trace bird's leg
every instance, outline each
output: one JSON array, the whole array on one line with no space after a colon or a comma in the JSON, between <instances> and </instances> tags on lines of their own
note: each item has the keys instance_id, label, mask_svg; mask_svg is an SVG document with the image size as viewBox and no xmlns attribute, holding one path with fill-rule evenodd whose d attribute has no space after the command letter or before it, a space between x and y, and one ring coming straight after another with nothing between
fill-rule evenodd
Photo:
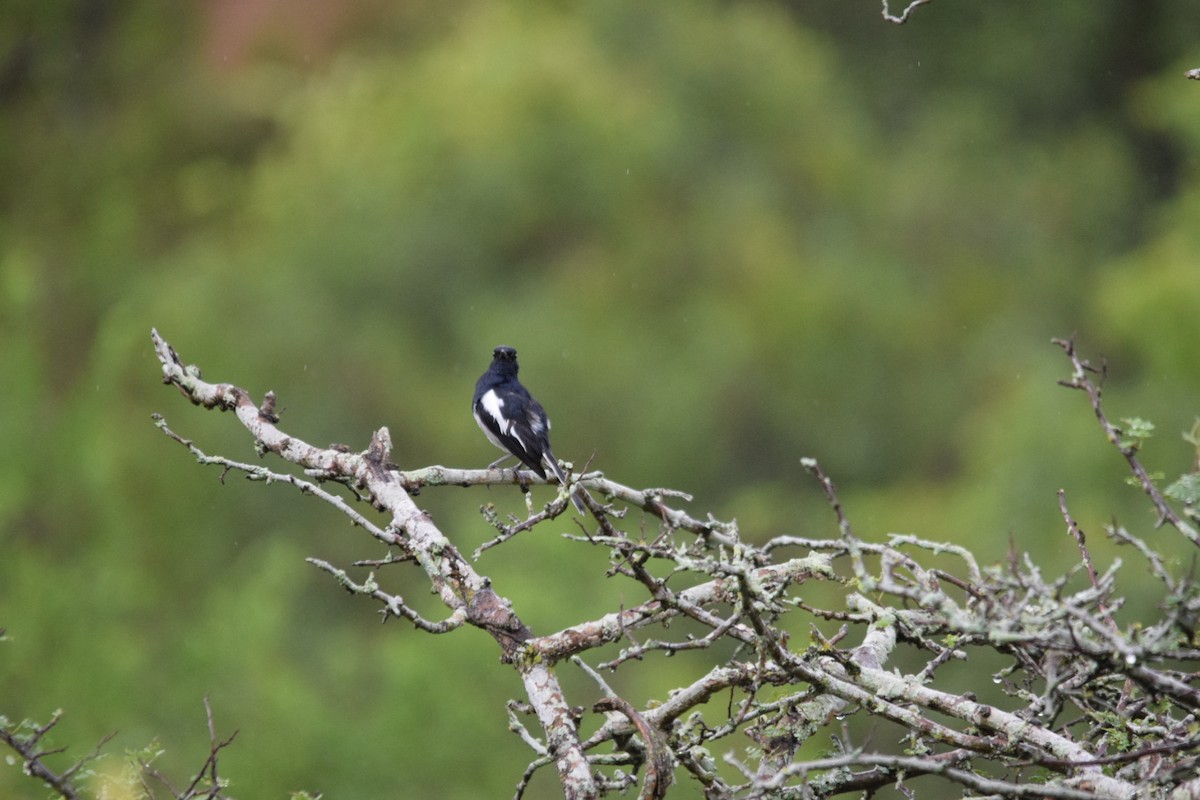
<instances>
[{"instance_id":1,"label":"bird's leg","mask_svg":"<svg viewBox=\"0 0 1200 800\"><path fill-rule=\"evenodd\" d=\"M510 459L515 458L515 456L509 455L505 455L490 464L487 468L488 470L496 469L502 464Z\"/></svg>"},{"instance_id":2,"label":"bird's leg","mask_svg":"<svg viewBox=\"0 0 1200 800\"><path fill-rule=\"evenodd\" d=\"M526 505L531 508L531 498L530 485L521 471L522 464L518 464L514 469L514 473L519 487L525 497Z\"/></svg>"},{"instance_id":3,"label":"bird's leg","mask_svg":"<svg viewBox=\"0 0 1200 800\"><path fill-rule=\"evenodd\" d=\"M530 490L530 486L525 479L520 470L521 465L519 463L515 470L516 479L524 498L528 516L533 516L532 494Z\"/></svg>"}]
</instances>

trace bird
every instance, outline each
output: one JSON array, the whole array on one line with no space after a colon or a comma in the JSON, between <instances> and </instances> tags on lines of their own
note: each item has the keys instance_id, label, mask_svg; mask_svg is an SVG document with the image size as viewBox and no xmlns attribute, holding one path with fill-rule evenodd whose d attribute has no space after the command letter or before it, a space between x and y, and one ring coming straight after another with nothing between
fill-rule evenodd
<instances>
[{"instance_id":1,"label":"bird","mask_svg":"<svg viewBox=\"0 0 1200 800\"><path fill-rule=\"evenodd\" d=\"M550 421L543 407L518 380L517 351L511 347L502 345L494 348L492 361L489 367L477 381L472 404L474 418L485 435L493 445L517 459L543 479L547 477L547 467L552 471L562 486L568 487L568 479L552 451L549 439ZM569 495L579 514L587 514L577 486ZM509 456L504 456L488 468L494 468Z\"/></svg>"}]
</instances>

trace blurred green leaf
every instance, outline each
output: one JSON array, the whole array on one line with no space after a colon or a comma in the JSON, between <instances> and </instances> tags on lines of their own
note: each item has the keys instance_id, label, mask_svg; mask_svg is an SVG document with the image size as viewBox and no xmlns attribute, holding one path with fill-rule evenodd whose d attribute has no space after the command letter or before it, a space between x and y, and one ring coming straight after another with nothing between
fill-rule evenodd
<instances>
[{"instance_id":1,"label":"blurred green leaf","mask_svg":"<svg viewBox=\"0 0 1200 800\"><path fill-rule=\"evenodd\" d=\"M1200 503L1200 473L1189 473L1182 476L1163 490L1164 496L1189 506L1194 506Z\"/></svg>"},{"instance_id":2,"label":"blurred green leaf","mask_svg":"<svg viewBox=\"0 0 1200 800\"><path fill-rule=\"evenodd\" d=\"M1153 436L1155 428L1153 423L1143 419L1134 417L1135 418L1121 418L1122 427L1121 431L1122 437L1118 443L1121 448L1136 450L1140 449L1145 440Z\"/></svg>"}]
</instances>

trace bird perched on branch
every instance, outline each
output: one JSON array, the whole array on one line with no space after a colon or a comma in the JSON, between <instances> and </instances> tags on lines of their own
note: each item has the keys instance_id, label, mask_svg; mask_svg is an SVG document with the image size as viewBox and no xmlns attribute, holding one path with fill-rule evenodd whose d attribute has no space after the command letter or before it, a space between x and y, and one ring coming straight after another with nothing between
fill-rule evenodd
<instances>
[{"instance_id":1,"label":"bird perched on branch","mask_svg":"<svg viewBox=\"0 0 1200 800\"><path fill-rule=\"evenodd\" d=\"M549 438L550 422L543 407L518 380L517 352L513 347L499 346L493 350L493 359L488 369L477 381L472 406L475 420L492 444L514 457L542 478L547 478L547 467L553 472L562 486L568 487L568 479L551 450ZM578 495L579 490L577 486L571 493L571 499L580 514L586 514L586 507ZM502 458L490 466L494 467L506 459Z\"/></svg>"}]
</instances>

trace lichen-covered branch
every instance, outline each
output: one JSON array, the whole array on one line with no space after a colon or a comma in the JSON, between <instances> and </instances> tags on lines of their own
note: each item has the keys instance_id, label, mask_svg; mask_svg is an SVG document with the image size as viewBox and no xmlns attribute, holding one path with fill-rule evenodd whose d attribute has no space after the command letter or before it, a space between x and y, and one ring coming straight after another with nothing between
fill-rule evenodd
<instances>
[{"instance_id":1,"label":"lichen-covered branch","mask_svg":"<svg viewBox=\"0 0 1200 800\"><path fill-rule=\"evenodd\" d=\"M488 631L523 681L526 697L506 703L510 728L533 753L516 786L519 798L539 771L554 765L567 797L592 797L638 785L644 798L663 798L684 781L695 782L709 798L825 797L901 784L911 795L922 782L943 781L996 797L1121 798L1160 796L1193 790L1200 651L1194 630L1200 603L1194 580L1134 533L1113 524L1107 533L1144 560L1162 594L1159 620L1124 620L1120 563L1097 565L1064 495L1059 495L1065 542L1079 550L1080 568L1051 578L1030 557L1016 554L1004 565L981 567L968 547L906 535L867 537L855 532L833 482L815 459L803 459L834 513L827 537L779 534L746 539L736 524L686 511L690 498L674 490L629 488L594 470L579 476L591 515L569 539L580 549L604 552L601 580L620 581L626 602L555 632L536 634L445 533L414 505L410 493L438 487L533 483L530 472L393 465L389 433L381 428L364 452L315 447L281 431L273 394L257 405L233 384L207 384L155 333L164 379L197 405L234 412L262 452L274 454L301 474L210 456L159 421L162 430L201 462L260 481L281 483L328 504L390 552L354 565L373 570L361 576L324 561L309 559L344 588L428 633L449 634L467 625ZM1065 385L1086 391L1107 438L1119 448L1162 520L1194 543L1198 537L1139 463L1136 443L1107 421L1092 368L1066 344L1074 375ZM419 567L448 610L444 619L426 619L384 585L394 563ZM568 507L565 493L536 510L528 499L525 516L503 515L489 503L482 506L483 523L499 531L475 556L558 517ZM655 699L618 693L664 657L692 666L691 676ZM583 670L600 695L568 701L556 669Z\"/></svg>"},{"instance_id":2,"label":"lichen-covered branch","mask_svg":"<svg viewBox=\"0 0 1200 800\"><path fill-rule=\"evenodd\" d=\"M394 470L389 469L390 438L385 428L378 431L365 453L351 453L339 448L318 448L284 432L278 426L273 394L260 406L255 405L246 391L228 383L214 384L203 381L197 368L186 366L175 350L154 331L152 337L161 365L164 383L175 385L193 404L233 412L251 435L261 451L273 453L288 463L358 486L373 506L389 514L389 524L376 536L420 565L452 615L464 615L469 623L490 633L501 647L504 658L517 667L530 701L543 725L567 797L593 797L596 792L563 692L549 665L535 660L514 658L521 644L530 637L530 632L486 578L478 573L414 502Z\"/></svg>"}]
</instances>

